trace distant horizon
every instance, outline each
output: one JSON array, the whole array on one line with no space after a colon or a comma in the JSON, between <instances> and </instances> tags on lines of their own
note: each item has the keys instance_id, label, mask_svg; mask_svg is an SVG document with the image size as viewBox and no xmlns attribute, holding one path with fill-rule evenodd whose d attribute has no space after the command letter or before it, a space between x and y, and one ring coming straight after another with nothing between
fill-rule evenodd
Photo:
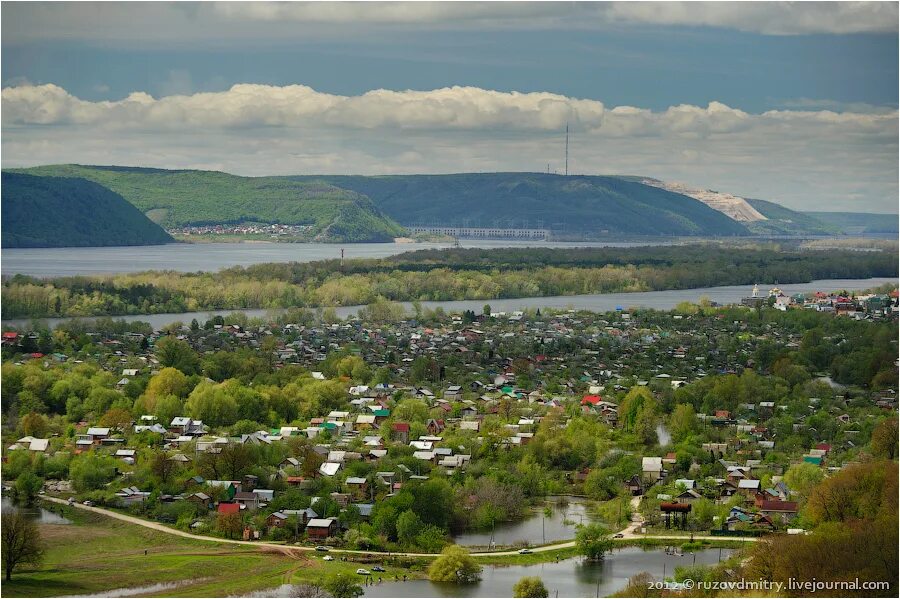
<instances>
[{"instance_id":1,"label":"distant horizon","mask_svg":"<svg viewBox=\"0 0 900 599\"><path fill-rule=\"evenodd\" d=\"M31 2L4 4L2 27L2 166L116 162L221 171L251 176L304 172L372 175L565 170L565 129L569 125L569 173L633 172L747 198L769 199L792 209L885 213L897 210L900 155L898 151L900 46L897 3L829 2L688 3L546 2L296 3Z\"/></svg>"}]
</instances>

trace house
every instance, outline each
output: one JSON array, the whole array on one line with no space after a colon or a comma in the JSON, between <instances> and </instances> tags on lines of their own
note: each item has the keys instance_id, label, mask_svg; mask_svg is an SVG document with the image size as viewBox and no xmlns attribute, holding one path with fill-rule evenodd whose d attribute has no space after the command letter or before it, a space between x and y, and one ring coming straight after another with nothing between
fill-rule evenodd
<instances>
[{"instance_id":1,"label":"house","mask_svg":"<svg viewBox=\"0 0 900 599\"><path fill-rule=\"evenodd\" d=\"M626 488L632 496L639 496L643 494L643 484L640 477L637 475L633 475L625 484Z\"/></svg>"},{"instance_id":2,"label":"house","mask_svg":"<svg viewBox=\"0 0 900 599\"><path fill-rule=\"evenodd\" d=\"M325 476L333 476L337 474L341 467L341 463L333 462L323 462L319 468L319 473Z\"/></svg>"},{"instance_id":3,"label":"house","mask_svg":"<svg viewBox=\"0 0 900 599\"><path fill-rule=\"evenodd\" d=\"M461 416L471 418L477 416L477 409L473 406L468 405L462 408L460 411Z\"/></svg>"},{"instance_id":4,"label":"house","mask_svg":"<svg viewBox=\"0 0 900 599\"><path fill-rule=\"evenodd\" d=\"M373 428L376 422L376 416L373 414L359 414L356 419L354 428L358 431L361 431Z\"/></svg>"},{"instance_id":5,"label":"house","mask_svg":"<svg viewBox=\"0 0 900 599\"><path fill-rule=\"evenodd\" d=\"M259 499L261 503L266 503L271 502L274 498L275 491L270 489L254 489L252 493L255 493Z\"/></svg>"},{"instance_id":6,"label":"house","mask_svg":"<svg viewBox=\"0 0 900 599\"><path fill-rule=\"evenodd\" d=\"M92 444L100 444L103 440L108 438L110 434L110 428L104 427L90 427L84 435L79 435L79 439L83 436L89 438Z\"/></svg>"},{"instance_id":7,"label":"house","mask_svg":"<svg viewBox=\"0 0 900 599\"><path fill-rule=\"evenodd\" d=\"M209 487L217 489L223 489L229 501L233 498L238 491L238 485L236 485L234 481L209 480L205 482Z\"/></svg>"},{"instance_id":8,"label":"house","mask_svg":"<svg viewBox=\"0 0 900 599\"><path fill-rule=\"evenodd\" d=\"M200 492L196 492L185 497L185 500L192 502L204 509L211 509L213 505L213 502L210 496L204 493Z\"/></svg>"},{"instance_id":9,"label":"house","mask_svg":"<svg viewBox=\"0 0 900 599\"><path fill-rule=\"evenodd\" d=\"M338 522L336 518L315 518L308 521L306 528L307 535L310 540L320 541L333 536L337 533L338 527Z\"/></svg>"},{"instance_id":10,"label":"house","mask_svg":"<svg viewBox=\"0 0 900 599\"><path fill-rule=\"evenodd\" d=\"M406 444L409 442L409 437L410 425L407 423L397 422L392 425L392 435L393 439L401 443Z\"/></svg>"},{"instance_id":11,"label":"house","mask_svg":"<svg viewBox=\"0 0 900 599\"><path fill-rule=\"evenodd\" d=\"M125 506L128 506L144 502L146 498L150 496L150 492L146 491L140 491L136 486L131 486L120 490L116 495Z\"/></svg>"},{"instance_id":12,"label":"house","mask_svg":"<svg viewBox=\"0 0 900 599\"><path fill-rule=\"evenodd\" d=\"M767 516L763 514L755 514L747 511L739 507L733 507L728 517L723 524L723 528L731 531L748 529L763 530L774 530L775 526L771 519Z\"/></svg>"},{"instance_id":13,"label":"house","mask_svg":"<svg viewBox=\"0 0 900 599\"><path fill-rule=\"evenodd\" d=\"M267 527L272 528L282 528L286 524L288 519L288 515L282 512L278 511L271 514L267 517L266 522Z\"/></svg>"},{"instance_id":14,"label":"house","mask_svg":"<svg viewBox=\"0 0 900 599\"><path fill-rule=\"evenodd\" d=\"M738 481L738 486L737 484L738 491L747 497L753 497L760 491L760 481L753 479L743 479Z\"/></svg>"},{"instance_id":15,"label":"house","mask_svg":"<svg viewBox=\"0 0 900 599\"><path fill-rule=\"evenodd\" d=\"M684 503L688 504L692 503L697 500L702 499L702 495L699 494L696 490L692 489L688 489L683 492L677 495L675 499L680 503Z\"/></svg>"},{"instance_id":16,"label":"house","mask_svg":"<svg viewBox=\"0 0 900 599\"><path fill-rule=\"evenodd\" d=\"M458 385L452 385L447 388L443 395L444 399L452 401L458 400L462 398L462 387Z\"/></svg>"},{"instance_id":17,"label":"house","mask_svg":"<svg viewBox=\"0 0 900 599\"><path fill-rule=\"evenodd\" d=\"M368 488L367 480L365 478L357 477L348 477L345 482L348 489L355 498L365 498Z\"/></svg>"},{"instance_id":18,"label":"house","mask_svg":"<svg viewBox=\"0 0 900 599\"><path fill-rule=\"evenodd\" d=\"M432 419L427 420L426 427L427 430L430 435L436 435L440 433L444 430L445 426L445 421L442 419Z\"/></svg>"},{"instance_id":19,"label":"house","mask_svg":"<svg viewBox=\"0 0 900 599\"><path fill-rule=\"evenodd\" d=\"M115 453L115 457L121 459L125 462L129 464L134 464L136 451L133 449L118 449Z\"/></svg>"},{"instance_id":20,"label":"house","mask_svg":"<svg viewBox=\"0 0 900 599\"><path fill-rule=\"evenodd\" d=\"M760 513L768 517L774 521L779 519L782 523L786 523L795 517L798 511L798 502L775 500L769 500L763 499L758 495L755 504Z\"/></svg>"},{"instance_id":21,"label":"house","mask_svg":"<svg viewBox=\"0 0 900 599\"><path fill-rule=\"evenodd\" d=\"M49 447L49 439L39 439L29 436L27 436L20 439L9 448L12 449L21 449L26 448L30 451L40 453L45 453Z\"/></svg>"},{"instance_id":22,"label":"house","mask_svg":"<svg viewBox=\"0 0 900 599\"><path fill-rule=\"evenodd\" d=\"M661 457L644 457L642 460L642 473L644 478L652 484L660 480L664 475L663 463Z\"/></svg>"},{"instance_id":23,"label":"house","mask_svg":"<svg viewBox=\"0 0 900 599\"><path fill-rule=\"evenodd\" d=\"M359 513L362 520L367 521L370 519L374 505L370 503L357 503L353 504L357 509Z\"/></svg>"},{"instance_id":24,"label":"house","mask_svg":"<svg viewBox=\"0 0 900 599\"><path fill-rule=\"evenodd\" d=\"M301 465L301 461L294 457L286 457L279 465L279 469L294 468L299 468Z\"/></svg>"},{"instance_id":25,"label":"house","mask_svg":"<svg viewBox=\"0 0 900 599\"><path fill-rule=\"evenodd\" d=\"M237 503L232 503L220 502L217 507L217 512L222 515L239 514L241 509L241 505Z\"/></svg>"},{"instance_id":26,"label":"house","mask_svg":"<svg viewBox=\"0 0 900 599\"><path fill-rule=\"evenodd\" d=\"M190 436L194 435L198 436L204 434L207 430L201 421L193 420L187 417L176 417L170 422L169 430L177 434Z\"/></svg>"}]
</instances>

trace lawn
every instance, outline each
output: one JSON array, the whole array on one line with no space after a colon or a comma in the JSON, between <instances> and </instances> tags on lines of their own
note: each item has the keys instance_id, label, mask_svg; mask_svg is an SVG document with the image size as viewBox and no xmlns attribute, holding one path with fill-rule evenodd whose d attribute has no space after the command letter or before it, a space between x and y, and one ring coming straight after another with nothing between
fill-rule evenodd
<instances>
[{"instance_id":1,"label":"lawn","mask_svg":"<svg viewBox=\"0 0 900 599\"><path fill-rule=\"evenodd\" d=\"M161 596L221 596L236 595L296 582L319 582L335 572L354 573L358 567L370 568L371 564L343 561L338 557L332 562L324 562L321 555L287 547L283 550L269 550L181 538L75 509L73 525L40 525L41 534L47 549L43 563L35 569L27 566L14 572L12 581L3 585L3 597L64 596L91 594L122 589L147 588L143 594ZM384 578L405 574L416 578L416 573L394 564L388 564ZM413 569L420 570L421 566L413 565Z\"/></svg>"}]
</instances>

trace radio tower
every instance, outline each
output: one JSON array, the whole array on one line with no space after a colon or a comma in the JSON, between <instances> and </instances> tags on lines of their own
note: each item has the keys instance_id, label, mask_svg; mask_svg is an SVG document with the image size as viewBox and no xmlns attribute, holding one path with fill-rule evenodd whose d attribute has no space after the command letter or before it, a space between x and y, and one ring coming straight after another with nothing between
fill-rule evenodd
<instances>
[{"instance_id":1,"label":"radio tower","mask_svg":"<svg viewBox=\"0 0 900 599\"><path fill-rule=\"evenodd\" d=\"M569 134L569 127L567 121L566 126L566 132L565 155L565 176L569 175L568 174L568 156Z\"/></svg>"}]
</instances>

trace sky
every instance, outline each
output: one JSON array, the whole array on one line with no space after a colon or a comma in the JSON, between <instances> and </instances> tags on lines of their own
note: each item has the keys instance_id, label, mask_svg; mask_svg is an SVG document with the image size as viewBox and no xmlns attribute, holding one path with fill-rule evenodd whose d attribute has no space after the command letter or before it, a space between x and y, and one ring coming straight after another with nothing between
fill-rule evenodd
<instances>
[{"instance_id":1,"label":"sky","mask_svg":"<svg viewBox=\"0 0 900 599\"><path fill-rule=\"evenodd\" d=\"M290 174L373 174L564 170L565 125L570 127L569 173L642 175L772 201L800 210L841 210L896 213L898 205L898 4L889 2L744 2L740 3L622 2L345 2L71 3L4 2L1 9L2 167L71 162L220 170L243 175Z\"/></svg>"}]
</instances>

